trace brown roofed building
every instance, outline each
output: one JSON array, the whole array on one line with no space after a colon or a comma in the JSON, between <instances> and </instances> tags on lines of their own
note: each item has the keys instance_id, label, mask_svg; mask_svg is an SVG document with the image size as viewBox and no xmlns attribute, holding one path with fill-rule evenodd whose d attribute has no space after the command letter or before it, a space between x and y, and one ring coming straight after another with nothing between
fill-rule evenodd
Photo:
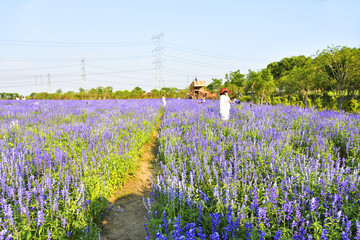
<instances>
[{"instance_id":1,"label":"brown roofed building","mask_svg":"<svg viewBox=\"0 0 360 240\"><path fill-rule=\"evenodd\" d=\"M201 99L205 96L206 99L217 99L217 95L216 93L208 92L206 89L206 82L204 81L200 81L195 78L191 84L190 87L190 91L187 95L187 98L196 99Z\"/></svg>"}]
</instances>

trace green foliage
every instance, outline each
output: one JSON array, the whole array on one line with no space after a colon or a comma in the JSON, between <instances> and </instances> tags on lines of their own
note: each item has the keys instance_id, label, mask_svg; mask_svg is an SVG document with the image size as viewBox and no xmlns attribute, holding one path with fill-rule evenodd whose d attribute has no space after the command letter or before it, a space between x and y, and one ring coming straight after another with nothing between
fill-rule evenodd
<instances>
[{"instance_id":1,"label":"green foliage","mask_svg":"<svg viewBox=\"0 0 360 240\"><path fill-rule=\"evenodd\" d=\"M321 97L317 97L315 100L314 105L318 110L322 110L323 109L323 105Z\"/></svg>"},{"instance_id":2,"label":"green foliage","mask_svg":"<svg viewBox=\"0 0 360 240\"><path fill-rule=\"evenodd\" d=\"M211 91L215 91L215 92L219 91L222 85L222 81L224 80L220 79L212 78L212 82L208 85L207 84L207 89Z\"/></svg>"},{"instance_id":3,"label":"green foliage","mask_svg":"<svg viewBox=\"0 0 360 240\"><path fill-rule=\"evenodd\" d=\"M274 79L279 86L280 84L280 88L282 89L281 82L281 78L287 75L288 75L289 72L295 68L299 68L303 67L306 63L308 61L312 58L301 55L299 56L295 56L290 58L283 58L282 60L278 62L274 62L267 65L267 69L270 70L271 74L273 75Z\"/></svg>"},{"instance_id":4,"label":"green foliage","mask_svg":"<svg viewBox=\"0 0 360 240\"><path fill-rule=\"evenodd\" d=\"M1 92L0 95L0 99L3 99L14 100L18 97L19 97L21 96L17 93L11 93Z\"/></svg>"},{"instance_id":5,"label":"green foliage","mask_svg":"<svg viewBox=\"0 0 360 240\"><path fill-rule=\"evenodd\" d=\"M251 96L249 96L243 95L239 100L242 102L250 102L251 100Z\"/></svg>"},{"instance_id":6,"label":"green foliage","mask_svg":"<svg viewBox=\"0 0 360 240\"><path fill-rule=\"evenodd\" d=\"M350 103L349 103L351 111L354 113L360 113L360 102L354 99L350 100Z\"/></svg>"},{"instance_id":7,"label":"green foliage","mask_svg":"<svg viewBox=\"0 0 360 240\"><path fill-rule=\"evenodd\" d=\"M120 90L114 91L113 87L109 86L105 87L100 86L89 90L82 89L84 88L79 88L79 92L77 93L70 91L63 93L61 89L59 89L54 93L52 94L44 92L42 93L32 93L29 97L29 99L36 99L40 100L42 99L71 100L76 99L80 100L89 99L93 100L104 99L129 99L152 98L160 98L164 95L168 98L172 98L185 97L187 90L184 94L184 90L180 90L176 88L165 88L165 87L160 90L154 89L147 93L146 91L139 87L135 87L132 91L126 90ZM16 95L4 95L4 97L14 99Z\"/></svg>"},{"instance_id":8,"label":"green foliage","mask_svg":"<svg viewBox=\"0 0 360 240\"><path fill-rule=\"evenodd\" d=\"M272 98L272 103L273 105L277 105L282 103L281 98L282 97L277 96L279 97L276 97Z\"/></svg>"},{"instance_id":9,"label":"green foliage","mask_svg":"<svg viewBox=\"0 0 360 240\"><path fill-rule=\"evenodd\" d=\"M360 79L360 73L359 69L360 59L359 49L355 48L353 49L346 47L334 46L336 47L329 47L321 52L318 53L315 60L317 67L324 75L328 80L328 84L335 96L338 103L339 109L343 109L342 102L345 95L350 91L352 92L356 90L359 90L357 85L353 79Z\"/></svg>"},{"instance_id":10,"label":"green foliage","mask_svg":"<svg viewBox=\"0 0 360 240\"><path fill-rule=\"evenodd\" d=\"M227 83L229 83L235 85L237 87L237 91L240 92L240 88L242 88L245 81L245 74L241 74L239 69L238 71L230 72L230 73L225 75L226 80L227 78Z\"/></svg>"},{"instance_id":11,"label":"green foliage","mask_svg":"<svg viewBox=\"0 0 360 240\"><path fill-rule=\"evenodd\" d=\"M351 100L345 100L343 103L343 107L345 111L355 113L360 113L360 104L358 100L354 99L349 99Z\"/></svg>"}]
</instances>

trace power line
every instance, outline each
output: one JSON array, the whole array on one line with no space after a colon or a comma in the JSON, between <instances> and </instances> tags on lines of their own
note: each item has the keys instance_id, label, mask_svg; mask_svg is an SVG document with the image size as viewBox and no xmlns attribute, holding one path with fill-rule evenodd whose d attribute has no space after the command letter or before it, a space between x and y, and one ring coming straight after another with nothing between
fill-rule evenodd
<instances>
[{"instance_id":1,"label":"power line","mask_svg":"<svg viewBox=\"0 0 360 240\"><path fill-rule=\"evenodd\" d=\"M131 72L139 72L153 70L153 68L140 69L126 70L119 71L119 69L117 68L110 67L98 66L91 64L87 64L88 67L95 68L103 69L108 70L114 70L117 72L115 73Z\"/></svg>"},{"instance_id":2,"label":"power line","mask_svg":"<svg viewBox=\"0 0 360 240\"><path fill-rule=\"evenodd\" d=\"M148 42L67 42L45 41L28 41L18 40L0 39L0 44L3 45L29 46L50 47L121 47L140 46L149 45L152 43Z\"/></svg>"},{"instance_id":3,"label":"power line","mask_svg":"<svg viewBox=\"0 0 360 240\"><path fill-rule=\"evenodd\" d=\"M0 61L11 62L50 62L48 61L55 62L67 62L71 61L78 62L79 58L0 58ZM135 60L140 59L144 59L154 57L150 55L144 55L142 56L129 56L113 58L106 58L102 57L96 58L87 58L87 61L116 61L129 60L133 59Z\"/></svg>"},{"instance_id":4,"label":"power line","mask_svg":"<svg viewBox=\"0 0 360 240\"><path fill-rule=\"evenodd\" d=\"M42 67L24 68L20 68L4 69L0 69L1 72L16 71L21 71L32 70L47 69L62 68L78 66L79 65L63 65L61 66L54 66Z\"/></svg>"},{"instance_id":5,"label":"power line","mask_svg":"<svg viewBox=\"0 0 360 240\"><path fill-rule=\"evenodd\" d=\"M92 75L105 76L110 76L119 77L118 73L119 74L128 73L147 74L147 72L153 70L153 68L147 68L143 69L139 69L127 70L120 71L102 72L91 72L87 71L87 75L85 81L89 75L94 76ZM3 78L7 78L9 80L4 80L6 81L4 82L9 81L13 82L17 80L31 79L35 75L30 74L28 75L9 75L11 76L2 75ZM78 72L68 72L66 73L54 73L53 72L52 77L70 76L74 76L80 73ZM109 68L109 70L115 70L115 68ZM81 73L81 78L79 79L83 79ZM36 74L34 78L37 78Z\"/></svg>"},{"instance_id":6,"label":"power line","mask_svg":"<svg viewBox=\"0 0 360 240\"><path fill-rule=\"evenodd\" d=\"M199 61L195 61L184 58L176 57L168 55L163 55L165 56L171 60L171 61L183 63L187 64L196 65L204 67L213 68L215 67L220 68L225 68L229 66L225 65L221 65L212 63L208 63Z\"/></svg>"},{"instance_id":7,"label":"power line","mask_svg":"<svg viewBox=\"0 0 360 240\"><path fill-rule=\"evenodd\" d=\"M29 75L31 74L27 75L17 75L7 76L3 75L2 78L6 78L5 77L10 80L10 78L12 82L15 80L19 79L20 80L24 79L28 79L32 78L33 75ZM75 75L79 73L77 72L70 72L66 73L62 73L52 74L52 76L56 76L56 77L60 76Z\"/></svg>"},{"instance_id":8,"label":"power line","mask_svg":"<svg viewBox=\"0 0 360 240\"><path fill-rule=\"evenodd\" d=\"M211 57L216 58L221 58L226 60L239 61L248 61L252 62L261 61L271 61L268 59L261 59L255 58L241 57L226 55L213 52L210 52L192 48L187 47L174 44L168 42L164 42L168 49L172 49L178 51L185 52L193 54Z\"/></svg>"}]
</instances>

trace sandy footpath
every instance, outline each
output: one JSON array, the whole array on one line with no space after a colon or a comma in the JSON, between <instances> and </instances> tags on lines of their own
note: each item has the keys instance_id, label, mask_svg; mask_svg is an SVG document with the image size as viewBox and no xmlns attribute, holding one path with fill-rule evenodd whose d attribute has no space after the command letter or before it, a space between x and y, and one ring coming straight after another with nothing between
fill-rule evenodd
<instances>
[{"instance_id":1,"label":"sandy footpath","mask_svg":"<svg viewBox=\"0 0 360 240\"><path fill-rule=\"evenodd\" d=\"M141 158L139 162L140 167L132 179L128 180L124 186L113 197L109 199L109 203L103 216L101 238L103 240L141 240L146 238L146 232L143 225L146 224L147 210L143 203L143 196L146 200L150 196L151 188L151 183L150 176L155 177L157 172L157 165L155 161L157 150L156 142L157 136L157 129L148 142L141 148L142 154Z\"/></svg>"}]
</instances>

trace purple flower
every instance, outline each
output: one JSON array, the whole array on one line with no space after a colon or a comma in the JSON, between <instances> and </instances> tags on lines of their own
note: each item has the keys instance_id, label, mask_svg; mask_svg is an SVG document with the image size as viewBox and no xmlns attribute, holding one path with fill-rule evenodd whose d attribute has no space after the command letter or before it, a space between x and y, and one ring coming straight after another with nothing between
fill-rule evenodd
<instances>
[{"instance_id":1,"label":"purple flower","mask_svg":"<svg viewBox=\"0 0 360 240\"><path fill-rule=\"evenodd\" d=\"M259 233L260 240L264 240L266 235L265 232L261 231L263 230L258 230L258 235Z\"/></svg>"},{"instance_id":2,"label":"purple flower","mask_svg":"<svg viewBox=\"0 0 360 240\"><path fill-rule=\"evenodd\" d=\"M6 204L6 203L4 199L5 205L3 202L4 207L3 208L5 218L9 220L12 226L16 225L15 224L13 217L13 212L11 208L11 205Z\"/></svg>"},{"instance_id":3,"label":"purple flower","mask_svg":"<svg viewBox=\"0 0 360 240\"><path fill-rule=\"evenodd\" d=\"M201 222L202 214L202 208L203 208L201 204L199 204L198 207L199 211L198 218L198 222Z\"/></svg>"},{"instance_id":4,"label":"purple flower","mask_svg":"<svg viewBox=\"0 0 360 240\"><path fill-rule=\"evenodd\" d=\"M282 233L280 229L278 230L277 230L276 234L275 232L274 240L280 240L282 235Z\"/></svg>"},{"instance_id":5,"label":"purple flower","mask_svg":"<svg viewBox=\"0 0 360 240\"><path fill-rule=\"evenodd\" d=\"M211 225L212 233L218 232L217 231L217 227L218 227L221 220L220 217L219 213L217 213L211 214L210 212L211 219L212 221L211 220Z\"/></svg>"},{"instance_id":6,"label":"purple flower","mask_svg":"<svg viewBox=\"0 0 360 240\"><path fill-rule=\"evenodd\" d=\"M164 209L163 214L163 220L162 220L165 232L166 235L170 234L168 232L168 226L166 214L166 212Z\"/></svg>"},{"instance_id":7,"label":"purple flower","mask_svg":"<svg viewBox=\"0 0 360 240\"><path fill-rule=\"evenodd\" d=\"M327 231L324 227L322 230L320 239L323 240L328 240L327 234L329 233Z\"/></svg>"},{"instance_id":8,"label":"purple flower","mask_svg":"<svg viewBox=\"0 0 360 240\"><path fill-rule=\"evenodd\" d=\"M209 237L210 237L210 240L220 240L221 239L219 233L217 232L212 233Z\"/></svg>"},{"instance_id":9,"label":"purple flower","mask_svg":"<svg viewBox=\"0 0 360 240\"><path fill-rule=\"evenodd\" d=\"M186 226L186 239L193 240L197 238L195 238L196 236L196 229L195 231L196 226L195 223L188 223Z\"/></svg>"},{"instance_id":10,"label":"purple flower","mask_svg":"<svg viewBox=\"0 0 360 240\"><path fill-rule=\"evenodd\" d=\"M156 238L156 240L167 240L169 239L160 232L156 232L155 236Z\"/></svg>"},{"instance_id":11,"label":"purple flower","mask_svg":"<svg viewBox=\"0 0 360 240\"><path fill-rule=\"evenodd\" d=\"M305 239L306 235L306 229L304 227L300 227L300 234L299 238L301 239Z\"/></svg>"},{"instance_id":12,"label":"purple flower","mask_svg":"<svg viewBox=\"0 0 360 240\"><path fill-rule=\"evenodd\" d=\"M360 224L358 220L357 219L355 224L357 229L355 238L356 240L360 240Z\"/></svg>"},{"instance_id":13,"label":"purple flower","mask_svg":"<svg viewBox=\"0 0 360 240\"><path fill-rule=\"evenodd\" d=\"M310 202L309 207L310 211L313 212L318 208L318 197L314 198L316 197L313 197Z\"/></svg>"},{"instance_id":14,"label":"purple flower","mask_svg":"<svg viewBox=\"0 0 360 240\"><path fill-rule=\"evenodd\" d=\"M253 227L251 222L245 222L244 226L245 225L246 240L247 239L249 240L251 237Z\"/></svg>"},{"instance_id":15,"label":"purple flower","mask_svg":"<svg viewBox=\"0 0 360 240\"><path fill-rule=\"evenodd\" d=\"M207 235L204 233L204 230L200 225L197 229L197 236L202 240L206 240L207 239Z\"/></svg>"},{"instance_id":16,"label":"purple flower","mask_svg":"<svg viewBox=\"0 0 360 240\"><path fill-rule=\"evenodd\" d=\"M11 233L4 239L7 240L12 240L12 234Z\"/></svg>"},{"instance_id":17,"label":"purple flower","mask_svg":"<svg viewBox=\"0 0 360 240\"><path fill-rule=\"evenodd\" d=\"M345 215L343 218L343 229L344 231L342 232L342 236L344 240L350 239L351 235L351 221L349 221L347 216Z\"/></svg>"},{"instance_id":18,"label":"purple flower","mask_svg":"<svg viewBox=\"0 0 360 240\"><path fill-rule=\"evenodd\" d=\"M0 234L0 239L4 239L6 234L7 234L8 231L5 229L1 231Z\"/></svg>"},{"instance_id":19,"label":"purple flower","mask_svg":"<svg viewBox=\"0 0 360 240\"><path fill-rule=\"evenodd\" d=\"M183 235L182 237L182 231L183 233L181 226L180 227L181 217L178 215L179 216L175 217L174 229L171 236L172 239L176 239L180 240L181 239L185 239Z\"/></svg>"},{"instance_id":20,"label":"purple flower","mask_svg":"<svg viewBox=\"0 0 360 240\"><path fill-rule=\"evenodd\" d=\"M61 215L60 217L63 229L64 228L66 228L67 223L66 218Z\"/></svg>"},{"instance_id":21,"label":"purple flower","mask_svg":"<svg viewBox=\"0 0 360 240\"><path fill-rule=\"evenodd\" d=\"M48 229L48 240L51 240L51 236L52 236L50 229Z\"/></svg>"},{"instance_id":22,"label":"purple flower","mask_svg":"<svg viewBox=\"0 0 360 240\"><path fill-rule=\"evenodd\" d=\"M41 226L44 222L44 215L45 217L43 210L39 210L37 213L36 225L37 227Z\"/></svg>"}]
</instances>

